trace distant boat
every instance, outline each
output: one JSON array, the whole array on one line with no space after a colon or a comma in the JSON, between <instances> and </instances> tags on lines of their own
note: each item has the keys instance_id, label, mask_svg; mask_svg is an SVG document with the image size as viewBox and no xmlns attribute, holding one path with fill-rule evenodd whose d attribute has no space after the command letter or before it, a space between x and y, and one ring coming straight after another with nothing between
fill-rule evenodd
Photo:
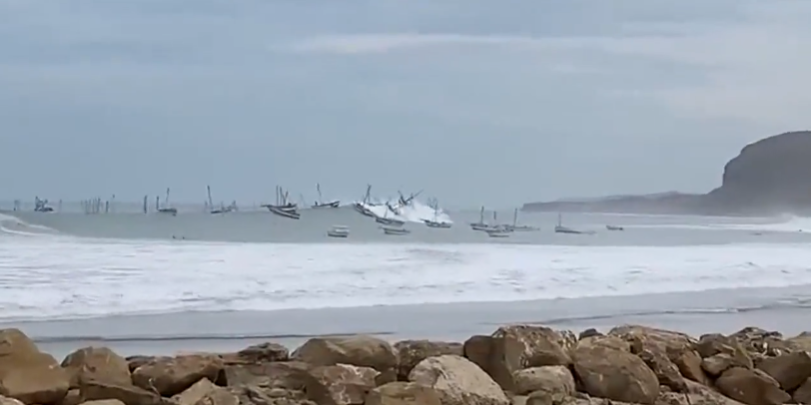
<instances>
[{"instance_id":1,"label":"distant boat","mask_svg":"<svg viewBox=\"0 0 811 405\"><path fill-rule=\"evenodd\" d=\"M517 207L514 211L514 216L512 225L504 225L505 228L510 231L536 231L540 229L532 226L522 225L517 225L518 211Z\"/></svg>"},{"instance_id":2,"label":"distant boat","mask_svg":"<svg viewBox=\"0 0 811 405\"><path fill-rule=\"evenodd\" d=\"M282 217L296 220L300 219L300 215L297 210L298 206L294 203L288 202L288 193L283 190L280 186L276 186L276 205L266 204L260 205L267 209L272 213Z\"/></svg>"},{"instance_id":3,"label":"distant boat","mask_svg":"<svg viewBox=\"0 0 811 405\"><path fill-rule=\"evenodd\" d=\"M327 236L335 238L347 238L350 233L348 227L340 225L335 225L327 231Z\"/></svg>"},{"instance_id":4,"label":"distant boat","mask_svg":"<svg viewBox=\"0 0 811 405\"><path fill-rule=\"evenodd\" d=\"M34 211L36 212L45 213L49 213L54 211L53 207L48 206L48 199L42 200L35 196L35 206Z\"/></svg>"},{"instance_id":5,"label":"distant boat","mask_svg":"<svg viewBox=\"0 0 811 405\"><path fill-rule=\"evenodd\" d=\"M584 232L569 228L562 225L562 218L561 214L558 214L558 223L555 227L554 229L556 233L569 234L584 234Z\"/></svg>"},{"instance_id":6,"label":"distant boat","mask_svg":"<svg viewBox=\"0 0 811 405\"><path fill-rule=\"evenodd\" d=\"M624 231L624 228L621 226L610 225L606 225L606 229L609 231Z\"/></svg>"},{"instance_id":7,"label":"distant boat","mask_svg":"<svg viewBox=\"0 0 811 405\"><path fill-rule=\"evenodd\" d=\"M161 207L158 200L156 200L156 208L158 213L167 215L176 216L178 212L176 208L169 206L170 188L166 188L166 195L163 207Z\"/></svg>"},{"instance_id":8,"label":"distant boat","mask_svg":"<svg viewBox=\"0 0 811 405\"><path fill-rule=\"evenodd\" d=\"M361 202L357 202L353 203L353 208L360 214L368 217L375 218L376 216L373 211L372 211L367 207L372 205L371 200L370 193L372 185L367 185L366 192Z\"/></svg>"},{"instance_id":9,"label":"distant boat","mask_svg":"<svg viewBox=\"0 0 811 405\"><path fill-rule=\"evenodd\" d=\"M437 199L433 199L429 204L434 210L433 220L422 220L426 225L431 228L442 228L444 229L451 228L452 224L449 222L439 221L439 207Z\"/></svg>"},{"instance_id":10,"label":"distant boat","mask_svg":"<svg viewBox=\"0 0 811 405\"><path fill-rule=\"evenodd\" d=\"M396 226L402 226L406 223L401 220L392 218L388 218L388 214L391 210L390 206L387 202L386 207L387 208L382 217L375 215L375 221L383 225Z\"/></svg>"},{"instance_id":11,"label":"distant boat","mask_svg":"<svg viewBox=\"0 0 811 405\"><path fill-rule=\"evenodd\" d=\"M317 189L318 199L312 206L312 208L338 208L341 203L337 200L330 201L324 202L322 198L322 194L320 188L320 184L317 184Z\"/></svg>"},{"instance_id":12,"label":"distant boat","mask_svg":"<svg viewBox=\"0 0 811 405\"><path fill-rule=\"evenodd\" d=\"M482 205L480 212L480 218L478 222L474 223L470 223L471 229L478 231L482 231L486 232L491 230L495 230L496 228L484 222L485 207Z\"/></svg>"},{"instance_id":13,"label":"distant boat","mask_svg":"<svg viewBox=\"0 0 811 405\"><path fill-rule=\"evenodd\" d=\"M213 204L210 185L207 185L208 209L210 214L223 214L231 212L235 209L235 203L227 207L221 203L219 208L215 208Z\"/></svg>"},{"instance_id":14,"label":"distant boat","mask_svg":"<svg viewBox=\"0 0 811 405\"><path fill-rule=\"evenodd\" d=\"M509 237L511 232L509 231L501 230L493 229L495 230L490 230L486 231L486 232L489 237L498 238L505 238Z\"/></svg>"},{"instance_id":15,"label":"distant boat","mask_svg":"<svg viewBox=\"0 0 811 405\"><path fill-rule=\"evenodd\" d=\"M398 236L410 234L410 230L404 228L400 228L382 227L384 234L389 235L393 235Z\"/></svg>"}]
</instances>

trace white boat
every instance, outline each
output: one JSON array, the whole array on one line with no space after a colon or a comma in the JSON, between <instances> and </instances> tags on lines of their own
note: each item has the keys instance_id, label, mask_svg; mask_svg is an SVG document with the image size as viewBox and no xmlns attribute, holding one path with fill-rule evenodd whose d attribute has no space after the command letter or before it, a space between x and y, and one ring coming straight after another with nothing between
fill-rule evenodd
<instances>
[{"instance_id":1,"label":"white boat","mask_svg":"<svg viewBox=\"0 0 811 405\"><path fill-rule=\"evenodd\" d=\"M514 211L514 215L513 222L510 226L510 224L504 225L505 229L512 231L537 231L541 229L532 226L524 225L517 225L518 211L517 207Z\"/></svg>"},{"instance_id":2,"label":"white boat","mask_svg":"<svg viewBox=\"0 0 811 405\"><path fill-rule=\"evenodd\" d=\"M496 238L505 238L509 237L511 232L510 231L493 229L495 230L490 230L486 232L489 237Z\"/></svg>"},{"instance_id":3,"label":"white boat","mask_svg":"<svg viewBox=\"0 0 811 405\"><path fill-rule=\"evenodd\" d=\"M606 229L609 231L624 231L624 228L620 226L612 225L606 225Z\"/></svg>"},{"instance_id":4,"label":"white boat","mask_svg":"<svg viewBox=\"0 0 811 405\"><path fill-rule=\"evenodd\" d=\"M327 231L327 236L335 238L346 238L350 235L349 229L348 227L340 225L336 225Z\"/></svg>"},{"instance_id":5,"label":"white boat","mask_svg":"<svg viewBox=\"0 0 811 405\"><path fill-rule=\"evenodd\" d=\"M375 215L375 221L380 224L390 226L394 226L399 227L404 225L405 221L393 218L389 218L387 214L391 211L391 207L387 202L386 207L387 208L382 217Z\"/></svg>"},{"instance_id":6,"label":"white boat","mask_svg":"<svg viewBox=\"0 0 811 405\"><path fill-rule=\"evenodd\" d=\"M558 223L555 227L554 229L556 233L569 234L592 234L595 232L586 232L573 229L562 225L562 218L561 214L558 214Z\"/></svg>"},{"instance_id":7,"label":"white boat","mask_svg":"<svg viewBox=\"0 0 811 405\"><path fill-rule=\"evenodd\" d=\"M169 206L169 202L170 190L171 189L167 188L163 207L160 206L159 197L156 200L156 208L158 213L166 215L175 216L178 214L178 210L174 207Z\"/></svg>"},{"instance_id":8,"label":"white boat","mask_svg":"<svg viewBox=\"0 0 811 405\"><path fill-rule=\"evenodd\" d=\"M475 231L482 231L486 232L490 230L494 230L494 227L484 222L484 218L485 208L486 207L482 206L480 212L480 218L478 222L474 223L470 223L471 228Z\"/></svg>"},{"instance_id":9,"label":"white boat","mask_svg":"<svg viewBox=\"0 0 811 405\"><path fill-rule=\"evenodd\" d=\"M371 185L367 185L367 189L365 194L361 202L355 202L352 207L359 213L363 215L368 217L375 218L376 216L373 211L372 211L367 207L372 205L371 203L371 199L370 195Z\"/></svg>"},{"instance_id":10,"label":"white boat","mask_svg":"<svg viewBox=\"0 0 811 405\"><path fill-rule=\"evenodd\" d=\"M276 204L262 204L261 206L267 209L274 214L282 217L296 220L300 219L300 215L297 210L298 206L294 203L288 201L288 193L283 191L282 187L276 186Z\"/></svg>"},{"instance_id":11,"label":"white boat","mask_svg":"<svg viewBox=\"0 0 811 405\"><path fill-rule=\"evenodd\" d=\"M286 210L282 208L274 206L267 206L267 208L270 212L274 214L282 217L296 220L300 219L300 215L297 211L293 210Z\"/></svg>"},{"instance_id":12,"label":"white boat","mask_svg":"<svg viewBox=\"0 0 811 405\"><path fill-rule=\"evenodd\" d=\"M394 235L398 236L410 234L410 230L403 228L381 227L386 235Z\"/></svg>"},{"instance_id":13,"label":"white boat","mask_svg":"<svg viewBox=\"0 0 811 405\"><path fill-rule=\"evenodd\" d=\"M207 185L207 194L208 200L207 207L209 214L223 214L228 213L235 210L236 206L233 202L231 206L225 206L221 203L219 208L215 208L213 204L210 185Z\"/></svg>"},{"instance_id":14,"label":"white boat","mask_svg":"<svg viewBox=\"0 0 811 405\"><path fill-rule=\"evenodd\" d=\"M334 200L326 202L322 201L322 196L320 188L320 184L317 184L318 199L312 206L312 208L339 208L340 204L339 200Z\"/></svg>"}]
</instances>

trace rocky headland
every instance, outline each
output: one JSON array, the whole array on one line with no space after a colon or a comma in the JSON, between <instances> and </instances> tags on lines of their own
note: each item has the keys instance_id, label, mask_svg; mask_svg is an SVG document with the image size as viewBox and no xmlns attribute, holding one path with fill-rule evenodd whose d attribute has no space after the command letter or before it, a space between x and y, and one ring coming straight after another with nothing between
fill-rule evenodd
<instances>
[{"instance_id":1,"label":"rocky headland","mask_svg":"<svg viewBox=\"0 0 811 405\"><path fill-rule=\"evenodd\" d=\"M492 335L473 336L464 342L409 340L393 344L375 337L361 335L337 338L313 338L291 353L285 347L271 342L246 348L236 353L195 353L166 357L136 356L125 358L104 347L86 347L71 353L60 363L49 354L41 352L25 334L16 329L0 330L0 404L5 405L268 405L512 405L582 405L613 404L678 405L721 404L773 405L811 402L811 332L785 339L780 333L749 327L731 335L710 334L695 338L681 333L642 326L619 326L604 334L590 328L579 334L531 325L512 325L498 328Z\"/></svg>"},{"instance_id":2,"label":"rocky headland","mask_svg":"<svg viewBox=\"0 0 811 405\"><path fill-rule=\"evenodd\" d=\"M795 131L772 136L747 145L724 166L721 186L705 194L689 194L674 192L646 195L618 196L587 200L568 200L528 203L522 209L530 211L597 212L663 214L746 215L764 215L788 213L803 214L811 213L811 139L811 131ZM689 164L689 158L685 156L685 164Z\"/></svg>"}]
</instances>

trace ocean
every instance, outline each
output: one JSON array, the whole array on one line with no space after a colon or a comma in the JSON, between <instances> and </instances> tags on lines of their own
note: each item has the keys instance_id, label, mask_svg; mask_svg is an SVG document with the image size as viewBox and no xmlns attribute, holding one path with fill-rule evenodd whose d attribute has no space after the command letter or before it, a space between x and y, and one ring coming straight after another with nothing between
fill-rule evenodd
<instances>
[{"instance_id":1,"label":"ocean","mask_svg":"<svg viewBox=\"0 0 811 405\"><path fill-rule=\"evenodd\" d=\"M400 215L410 235L384 235L377 223L349 208L302 210L298 222L256 209L214 216L199 207L181 207L178 216L138 213L137 205L115 207L114 213L88 215L78 212L41 213L4 211L0 216L0 327L19 327L37 341L41 348L59 357L85 345L106 345L125 355L234 350L262 341L275 341L293 347L312 335L371 333L393 340L416 338L462 340L474 334L490 333L501 323L534 322L577 331L592 327L606 329L622 323L641 323L694 333L731 332L751 324L792 334L801 332L811 309L811 220L793 217L755 218L581 214L563 214L563 224L590 234L574 235L554 233L557 213L519 213L518 223L540 228L536 231L514 232L507 238L492 238L467 226L479 220L478 210L439 212L439 219L454 222L451 229L428 228L421 219L434 219L434 211L418 201ZM351 235L345 239L327 238L326 231L335 225L348 226ZM512 223L512 209L497 214L497 221ZM607 231L606 225L622 226L624 231Z\"/></svg>"}]
</instances>

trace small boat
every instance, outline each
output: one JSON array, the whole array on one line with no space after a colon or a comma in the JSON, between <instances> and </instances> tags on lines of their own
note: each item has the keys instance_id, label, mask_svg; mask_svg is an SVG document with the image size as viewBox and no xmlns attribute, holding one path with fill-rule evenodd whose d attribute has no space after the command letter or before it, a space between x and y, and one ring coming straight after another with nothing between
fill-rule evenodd
<instances>
[{"instance_id":1,"label":"small boat","mask_svg":"<svg viewBox=\"0 0 811 405\"><path fill-rule=\"evenodd\" d=\"M370 195L371 185L367 185L367 189L365 194L361 202L357 202L353 203L353 208L360 214L371 218L375 218L376 216L373 211L371 211L368 207L372 205L370 201L371 199Z\"/></svg>"},{"instance_id":2,"label":"small boat","mask_svg":"<svg viewBox=\"0 0 811 405\"><path fill-rule=\"evenodd\" d=\"M337 225L336 225L327 231L327 235L328 237L339 238L347 238L349 235L349 228L345 226Z\"/></svg>"},{"instance_id":3,"label":"small boat","mask_svg":"<svg viewBox=\"0 0 811 405\"><path fill-rule=\"evenodd\" d=\"M475 231L482 231L486 232L490 230L494 230L494 227L484 222L485 207L482 205L480 212L480 220L475 223L470 223L471 229Z\"/></svg>"},{"instance_id":4,"label":"small boat","mask_svg":"<svg viewBox=\"0 0 811 405\"><path fill-rule=\"evenodd\" d=\"M434 210L434 215L432 220L422 220L426 225L431 228L437 228L446 229L451 228L452 224L453 223L441 221L438 220L439 214L439 207L437 199L433 199L429 204Z\"/></svg>"},{"instance_id":5,"label":"small boat","mask_svg":"<svg viewBox=\"0 0 811 405\"><path fill-rule=\"evenodd\" d=\"M624 228L620 226L612 225L606 225L606 229L609 231L624 231Z\"/></svg>"},{"instance_id":6,"label":"small boat","mask_svg":"<svg viewBox=\"0 0 811 405\"><path fill-rule=\"evenodd\" d=\"M594 232L585 232L566 227L562 225L562 217L559 213L558 218L558 223L555 227L554 229L555 233L570 234L594 234Z\"/></svg>"},{"instance_id":7,"label":"small boat","mask_svg":"<svg viewBox=\"0 0 811 405\"><path fill-rule=\"evenodd\" d=\"M320 184L317 184L318 199L312 206L312 208L339 208L340 202L337 200L326 202L322 201L322 196L320 188Z\"/></svg>"},{"instance_id":8,"label":"small boat","mask_svg":"<svg viewBox=\"0 0 811 405\"><path fill-rule=\"evenodd\" d=\"M381 227L386 235L396 235L398 236L410 234L410 230L403 228L402 228Z\"/></svg>"},{"instance_id":9,"label":"small boat","mask_svg":"<svg viewBox=\"0 0 811 405\"><path fill-rule=\"evenodd\" d=\"M509 231L504 230L500 229L495 229L491 230L485 231L489 237L498 238L505 238L509 237L511 232Z\"/></svg>"},{"instance_id":10,"label":"small boat","mask_svg":"<svg viewBox=\"0 0 811 405\"><path fill-rule=\"evenodd\" d=\"M391 206L387 203L386 206L387 208L382 217L375 215L375 221L380 224L384 225L393 226L397 226L397 227L405 225L405 221L393 218L388 218L388 214L391 210Z\"/></svg>"},{"instance_id":11,"label":"small boat","mask_svg":"<svg viewBox=\"0 0 811 405\"><path fill-rule=\"evenodd\" d=\"M263 204L260 206L267 209L272 213L282 217L296 220L300 219L300 215L297 210L298 208L297 204L288 201L288 193L283 191L282 187L276 186L276 204Z\"/></svg>"},{"instance_id":12,"label":"small boat","mask_svg":"<svg viewBox=\"0 0 811 405\"><path fill-rule=\"evenodd\" d=\"M168 187L166 190L166 196L164 201L164 205L162 208L160 205L159 197L156 198L156 206L157 212L161 214L175 216L178 214L178 210L174 207L170 207L169 204L170 189Z\"/></svg>"},{"instance_id":13,"label":"small boat","mask_svg":"<svg viewBox=\"0 0 811 405\"><path fill-rule=\"evenodd\" d=\"M235 210L236 206L233 202L232 205L226 207L222 202L219 207L215 207L213 204L210 185L207 185L207 192L208 202L207 206L209 214L223 214L228 213Z\"/></svg>"},{"instance_id":14,"label":"small boat","mask_svg":"<svg viewBox=\"0 0 811 405\"><path fill-rule=\"evenodd\" d=\"M275 206L265 206L270 212L276 215L283 217L297 220L300 219L300 214L295 210L286 210L282 208Z\"/></svg>"},{"instance_id":15,"label":"small boat","mask_svg":"<svg viewBox=\"0 0 811 405\"><path fill-rule=\"evenodd\" d=\"M49 213L54 211L53 207L48 206L48 201L47 199L43 200L39 199L36 195L35 197L35 206L34 211L36 212L45 213Z\"/></svg>"},{"instance_id":16,"label":"small boat","mask_svg":"<svg viewBox=\"0 0 811 405\"><path fill-rule=\"evenodd\" d=\"M517 207L514 212L513 224L504 225L505 228L510 231L527 231L525 232L533 231L537 231L541 229L532 226L524 225L517 225L518 211Z\"/></svg>"}]
</instances>

